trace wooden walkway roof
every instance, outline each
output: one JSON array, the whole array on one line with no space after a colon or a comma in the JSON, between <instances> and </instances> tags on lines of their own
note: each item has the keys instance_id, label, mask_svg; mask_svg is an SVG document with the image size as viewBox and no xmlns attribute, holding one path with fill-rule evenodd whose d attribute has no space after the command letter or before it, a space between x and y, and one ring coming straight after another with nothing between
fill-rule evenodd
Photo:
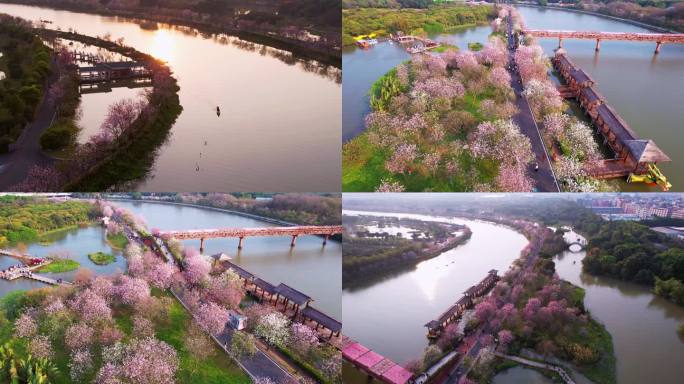
<instances>
[{"instance_id":1,"label":"wooden walkway roof","mask_svg":"<svg viewBox=\"0 0 684 384\"><path fill-rule=\"evenodd\" d=\"M275 293L277 293L281 296L285 297L290 301L298 305L303 306L313 299L309 296L281 282L275 289Z\"/></svg>"},{"instance_id":2,"label":"wooden walkway roof","mask_svg":"<svg viewBox=\"0 0 684 384\"><path fill-rule=\"evenodd\" d=\"M625 142L629 140L633 140L638 138L638 136L631 128L617 113L614 109L606 104L602 104L597 109L597 114L608 126L610 130L621 142Z\"/></svg>"},{"instance_id":3,"label":"wooden walkway roof","mask_svg":"<svg viewBox=\"0 0 684 384\"><path fill-rule=\"evenodd\" d=\"M376 378L386 383L393 384L405 384L413 377L412 373L401 366L364 346L357 342L352 342L342 348L342 353L343 357L354 365L370 374Z\"/></svg>"},{"instance_id":4,"label":"wooden walkway roof","mask_svg":"<svg viewBox=\"0 0 684 384\"><path fill-rule=\"evenodd\" d=\"M639 139L635 140L624 141L626 146L627 146L634 157L639 162L668 162L672 160L651 140Z\"/></svg>"},{"instance_id":5,"label":"wooden walkway roof","mask_svg":"<svg viewBox=\"0 0 684 384\"><path fill-rule=\"evenodd\" d=\"M326 328L334 332L338 332L342 329L342 324L341 322L310 306L308 306L301 311L302 316L303 316L317 322Z\"/></svg>"},{"instance_id":6,"label":"wooden walkway roof","mask_svg":"<svg viewBox=\"0 0 684 384\"><path fill-rule=\"evenodd\" d=\"M224 262L228 265L228 268L232 269L234 272L244 279L249 280L253 279L256 277L252 273L237 265L229 261Z\"/></svg>"}]
</instances>

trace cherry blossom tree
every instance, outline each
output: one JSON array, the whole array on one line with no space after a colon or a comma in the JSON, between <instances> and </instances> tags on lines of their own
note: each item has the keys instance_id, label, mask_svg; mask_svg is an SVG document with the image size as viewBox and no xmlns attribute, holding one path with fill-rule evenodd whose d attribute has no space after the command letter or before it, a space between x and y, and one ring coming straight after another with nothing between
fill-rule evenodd
<instances>
[{"instance_id":1,"label":"cherry blossom tree","mask_svg":"<svg viewBox=\"0 0 684 384\"><path fill-rule=\"evenodd\" d=\"M75 382L82 382L89 374L93 367L93 361L91 352L87 349L79 349L75 350L71 353L69 365L70 373L70 378Z\"/></svg>"},{"instance_id":2,"label":"cherry blossom tree","mask_svg":"<svg viewBox=\"0 0 684 384\"><path fill-rule=\"evenodd\" d=\"M140 114L145 106L145 102L141 101L137 101L127 98L116 102L110 106L107 114L103 123L102 122L101 130L114 140L122 135L129 129Z\"/></svg>"},{"instance_id":3,"label":"cherry blossom tree","mask_svg":"<svg viewBox=\"0 0 684 384\"><path fill-rule=\"evenodd\" d=\"M376 192L403 192L406 188L400 183L399 182L386 179L382 179L380 185L376 188Z\"/></svg>"},{"instance_id":4,"label":"cherry blossom tree","mask_svg":"<svg viewBox=\"0 0 684 384\"><path fill-rule=\"evenodd\" d=\"M37 334L38 330L38 324L34 318L25 312L15 320L15 334L20 337L27 338L33 337Z\"/></svg>"},{"instance_id":5,"label":"cherry blossom tree","mask_svg":"<svg viewBox=\"0 0 684 384\"><path fill-rule=\"evenodd\" d=\"M412 164L418 155L417 150L416 144L401 144L396 150L390 159L386 162L385 166L387 170L393 173L404 173L406 172L411 173L412 168Z\"/></svg>"},{"instance_id":6,"label":"cherry blossom tree","mask_svg":"<svg viewBox=\"0 0 684 384\"><path fill-rule=\"evenodd\" d=\"M134 278L124 275L120 275L114 287L114 296L121 304L133 305L150 297L150 289L148 284L145 280L138 278Z\"/></svg>"},{"instance_id":7,"label":"cherry blossom tree","mask_svg":"<svg viewBox=\"0 0 684 384\"><path fill-rule=\"evenodd\" d=\"M227 310L213 302L208 302L199 306L195 314L195 319L197 323L202 329L211 334L218 334L223 331L227 322L228 322L229 316Z\"/></svg>"},{"instance_id":8,"label":"cherry blossom tree","mask_svg":"<svg viewBox=\"0 0 684 384\"><path fill-rule=\"evenodd\" d=\"M185 252L184 267L183 274L187 282L192 285L198 285L205 281L206 281L211 270L211 264L204 256L200 255L198 251L193 248L188 248Z\"/></svg>"},{"instance_id":9,"label":"cherry blossom tree","mask_svg":"<svg viewBox=\"0 0 684 384\"><path fill-rule=\"evenodd\" d=\"M172 383L178 369L179 361L175 349L163 341L152 338L147 338L142 340L134 339L128 345L116 344L110 347L105 347L102 354L104 363L97 376L96 383L164 384Z\"/></svg>"},{"instance_id":10,"label":"cherry blossom tree","mask_svg":"<svg viewBox=\"0 0 684 384\"><path fill-rule=\"evenodd\" d=\"M94 335L94 329L85 323L79 322L67 328L65 333L64 340L65 344L69 349L73 351L84 348L88 347L92 343Z\"/></svg>"},{"instance_id":11,"label":"cherry blossom tree","mask_svg":"<svg viewBox=\"0 0 684 384\"><path fill-rule=\"evenodd\" d=\"M69 303L69 306L85 321L89 323L104 321L110 321L112 317L111 310L105 299L100 296L90 289L85 289L77 294Z\"/></svg>"},{"instance_id":12,"label":"cherry blossom tree","mask_svg":"<svg viewBox=\"0 0 684 384\"><path fill-rule=\"evenodd\" d=\"M40 359L44 358L49 359L54 355L53 349L48 336L42 335L39 335L32 337L29 343L29 350L32 355L36 358Z\"/></svg>"},{"instance_id":13,"label":"cherry blossom tree","mask_svg":"<svg viewBox=\"0 0 684 384\"><path fill-rule=\"evenodd\" d=\"M255 335L262 338L270 345L281 346L286 344L290 335L289 328L290 320L281 313L277 312L273 312L257 320L257 324L254 330Z\"/></svg>"}]
</instances>

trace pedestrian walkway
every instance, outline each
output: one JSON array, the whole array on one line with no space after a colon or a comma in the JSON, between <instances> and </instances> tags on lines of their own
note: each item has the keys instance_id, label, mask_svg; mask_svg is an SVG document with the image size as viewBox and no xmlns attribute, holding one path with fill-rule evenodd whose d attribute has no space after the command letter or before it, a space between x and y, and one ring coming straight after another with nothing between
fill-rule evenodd
<instances>
[{"instance_id":1,"label":"pedestrian walkway","mask_svg":"<svg viewBox=\"0 0 684 384\"><path fill-rule=\"evenodd\" d=\"M566 384L575 384L574 380L567 373L564 369L558 366L550 364L527 359L517 356L508 355L496 352L495 355L501 358L507 359L522 364L542 369L551 370L557 372Z\"/></svg>"},{"instance_id":2,"label":"pedestrian walkway","mask_svg":"<svg viewBox=\"0 0 684 384\"><path fill-rule=\"evenodd\" d=\"M514 60L516 45L512 29L512 24L509 19L508 26L509 33L508 40L508 47L510 55L508 69L511 76L512 85L516 98L515 104L518 109L518 113L513 116L513 121L517 124L524 135L529 138L535 157L535 164L531 164L528 168L528 174L534 181L536 190L540 192L560 192L560 188L557 181L551 165L550 159L540 131L528 102L526 98L523 94L524 89L522 84L522 80Z\"/></svg>"}]
</instances>

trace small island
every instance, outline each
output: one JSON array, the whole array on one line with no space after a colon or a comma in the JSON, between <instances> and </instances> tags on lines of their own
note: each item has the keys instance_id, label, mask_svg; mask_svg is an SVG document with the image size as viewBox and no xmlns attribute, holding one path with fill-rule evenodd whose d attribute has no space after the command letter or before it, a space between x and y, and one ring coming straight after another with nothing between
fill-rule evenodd
<instances>
[{"instance_id":1,"label":"small island","mask_svg":"<svg viewBox=\"0 0 684 384\"><path fill-rule=\"evenodd\" d=\"M75 260L64 258L50 258L51 262L42 267L38 269L39 272L52 273L58 273L69 272L77 269L80 267L80 263Z\"/></svg>"},{"instance_id":2,"label":"small island","mask_svg":"<svg viewBox=\"0 0 684 384\"><path fill-rule=\"evenodd\" d=\"M88 258L94 263L98 265L107 265L113 263L116 259L116 258L113 254L105 253L100 251L88 254Z\"/></svg>"},{"instance_id":3,"label":"small island","mask_svg":"<svg viewBox=\"0 0 684 384\"><path fill-rule=\"evenodd\" d=\"M108 242L113 248L118 249L124 249L128 243L128 239L127 238L123 232L114 233L110 232L108 232L106 237Z\"/></svg>"}]
</instances>

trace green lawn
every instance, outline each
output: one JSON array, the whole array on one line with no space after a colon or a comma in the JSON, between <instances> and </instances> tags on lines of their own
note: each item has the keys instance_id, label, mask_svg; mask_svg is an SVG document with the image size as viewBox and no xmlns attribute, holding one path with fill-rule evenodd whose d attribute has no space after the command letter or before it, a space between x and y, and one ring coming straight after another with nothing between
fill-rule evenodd
<instances>
[{"instance_id":1,"label":"green lawn","mask_svg":"<svg viewBox=\"0 0 684 384\"><path fill-rule=\"evenodd\" d=\"M112 247L118 249L124 249L128 243L128 240L124 233L114 234L109 234L108 232L107 236L107 240Z\"/></svg>"},{"instance_id":2,"label":"green lawn","mask_svg":"<svg viewBox=\"0 0 684 384\"><path fill-rule=\"evenodd\" d=\"M80 263L74 260L68 259L54 259L51 263L45 266L38 269L39 272L54 273L69 272L77 269L80 267Z\"/></svg>"},{"instance_id":3,"label":"green lawn","mask_svg":"<svg viewBox=\"0 0 684 384\"><path fill-rule=\"evenodd\" d=\"M94 263L98 265L106 265L111 263L115 261L117 259L114 255L102 252L94 252L96 253L92 253L88 254L88 258Z\"/></svg>"},{"instance_id":4,"label":"green lawn","mask_svg":"<svg viewBox=\"0 0 684 384\"><path fill-rule=\"evenodd\" d=\"M190 315L175 298L168 309L169 317L158 320L155 324L155 332L157 338L166 342L176 349L180 363L176 378L177 383L223 384L224 383L245 384L252 383L249 378L218 346L214 346L214 355L204 360L200 360L190 355L185 349L184 343L191 320ZM9 293L0 299L0 345L10 341L18 356L22 357L26 355L26 341L14 337L14 330L13 321L25 308L34 305L33 301L40 300L40 295L31 297L30 291L19 291ZM52 342L55 353L54 362L60 371L51 384L72 383L69 377L69 354L61 343ZM120 307L113 311L115 323L119 329L129 336L132 331L132 320L133 310L129 307ZM155 296L166 295L172 297L169 293L152 290ZM95 363L98 368L101 362L97 356ZM125 336L124 343L129 339Z\"/></svg>"},{"instance_id":5,"label":"green lawn","mask_svg":"<svg viewBox=\"0 0 684 384\"><path fill-rule=\"evenodd\" d=\"M205 360L200 360L190 355L185 349L184 344L190 324L191 318L189 314L175 298L173 303L170 307L167 321L158 323L156 329L156 337L171 345L177 350L180 361L180 369L176 378L178 383L201 383L205 384L242 383L251 383L249 377L230 359L226 353L217 346L214 347L214 355Z\"/></svg>"}]
</instances>

